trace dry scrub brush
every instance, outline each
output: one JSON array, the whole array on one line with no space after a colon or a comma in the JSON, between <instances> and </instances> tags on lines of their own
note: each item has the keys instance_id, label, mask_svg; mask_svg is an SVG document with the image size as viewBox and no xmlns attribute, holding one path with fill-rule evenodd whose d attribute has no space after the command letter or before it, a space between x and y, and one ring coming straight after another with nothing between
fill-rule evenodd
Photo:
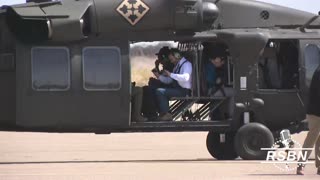
<instances>
[{"instance_id":1,"label":"dry scrub brush","mask_svg":"<svg viewBox=\"0 0 320 180\"><path fill-rule=\"evenodd\" d=\"M135 57L131 57L131 78L132 82L136 82L137 87L138 86L142 86L147 85L148 81L150 77L153 77L153 73L150 71L154 68L154 64L156 57L152 58L151 57L137 56L133 56Z\"/></svg>"}]
</instances>

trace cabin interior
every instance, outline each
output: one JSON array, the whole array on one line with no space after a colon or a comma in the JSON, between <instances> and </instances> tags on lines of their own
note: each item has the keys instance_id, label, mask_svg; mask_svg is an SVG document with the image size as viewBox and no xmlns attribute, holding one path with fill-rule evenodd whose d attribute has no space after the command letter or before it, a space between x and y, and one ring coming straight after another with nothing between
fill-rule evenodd
<instances>
[{"instance_id":1,"label":"cabin interior","mask_svg":"<svg viewBox=\"0 0 320 180\"><path fill-rule=\"evenodd\" d=\"M215 42L179 42L168 44L164 42L160 43L157 47L150 45L150 47L146 47L146 45L141 45L139 49L134 44L131 49L131 73L132 81L140 81L135 84L144 87L149 85L149 78L154 77L151 71L154 67L154 63L157 58L156 54L163 46L160 44L168 45L172 48L178 48L183 56L193 65L192 78L192 92L190 96L186 97L181 97L171 98L170 109L175 121L207 121L224 120L232 117L232 113L228 107L232 98L231 96L227 97L226 95L219 95L215 96L214 94L222 89L216 89L214 93L207 87L206 80L206 66L211 64L209 57L213 56L216 54L223 54L225 63L223 67L218 69L217 74L221 83L226 88L233 89L233 81L234 77L233 66L233 62L226 44L222 42L217 41ZM147 58L142 56L148 53L140 53L142 52L149 52ZM154 51L150 55L150 49ZM140 76L136 73L141 73Z\"/></svg>"}]
</instances>

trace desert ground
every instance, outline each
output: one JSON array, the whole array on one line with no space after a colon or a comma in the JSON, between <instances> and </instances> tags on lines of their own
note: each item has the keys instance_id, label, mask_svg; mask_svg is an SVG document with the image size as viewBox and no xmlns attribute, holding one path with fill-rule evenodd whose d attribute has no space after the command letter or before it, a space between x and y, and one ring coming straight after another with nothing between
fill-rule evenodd
<instances>
[{"instance_id":1,"label":"desert ground","mask_svg":"<svg viewBox=\"0 0 320 180\"><path fill-rule=\"evenodd\" d=\"M306 176L297 176L292 172L283 172L276 168L270 164L261 164L260 161L244 161L239 159L232 161L219 161L212 158L209 154L206 149L205 141L207 133L203 132L195 133L148 133L126 134L97 135L93 134L65 134L31 133L0 132L0 180L69 180L132 179L172 179L191 180L206 179L210 180L221 179L270 179L288 179L292 180L297 179L319 179L319 176L315 174L316 168L312 165L307 166L306 172ZM302 133L297 136L293 136L294 140L302 141L306 133Z\"/></svg>"}]
</instances>

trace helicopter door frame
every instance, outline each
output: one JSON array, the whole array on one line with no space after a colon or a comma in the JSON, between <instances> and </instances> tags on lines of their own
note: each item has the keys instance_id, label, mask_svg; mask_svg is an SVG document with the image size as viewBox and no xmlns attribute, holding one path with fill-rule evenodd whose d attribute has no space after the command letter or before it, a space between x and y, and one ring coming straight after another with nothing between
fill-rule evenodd
<instances>
[{"instance_id":1,"label":"helicopter door frame","mask_svg":"<svg viewBox=\"0 0 320 180\"><path fill-rule=\"evenodd\" d=\"M298 40L284 39L271 39L268 44L264 49L263 54L259 57L257 69L257 83L255 97L263 100L264 104L263 108L260 108L255 111L255 116L258 121L267 124L271 130L276 130L280 127L286 127L291 124L298 122L305 117L305 109L303 101L302 102L300 87L301 83L296 76L300 76L299 70L301 60L300 59L300 54L299 42ZM294 57L284 55L280 53L288 52L289 45L288 44L295 42L296 53ZM271 86L261 86L262 81L264 81L266 74L261 72L266 68L270 69L265 72L269 72L270 78ZM294 73L290 71L290 79L288 74L284 74L286 68L292 68L291 66L296 66L296 72ZM298 84L293 83L289 85L284 85L284 78L288 78L285 81L289 79ZM275 110L283 108L286 107L291 113L284 111L277 111L275 114ZM267 47L270 42L275 42L274 47ZM292 63L290 66L288 64L283 65L281 61ZM285 46L288 45L287 47L281 50L281 46ZM292 58L296 59L295 63ZM276 83L279 79L280 83Z\"/></svg>"}]
</instances>

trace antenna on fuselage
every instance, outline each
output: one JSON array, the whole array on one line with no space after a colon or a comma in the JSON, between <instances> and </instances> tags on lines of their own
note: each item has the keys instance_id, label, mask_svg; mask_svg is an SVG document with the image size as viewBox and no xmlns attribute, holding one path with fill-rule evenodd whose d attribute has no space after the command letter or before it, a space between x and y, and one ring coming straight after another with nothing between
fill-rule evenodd
<instances>
[{"instance_id":1,"label":"antenna on fuselage","mask_svg":"<svg viewBox=\"0 0 320 180\"><path fill-rule=\"evenodd\" d=\"M320 17L320 12L319 10L318 15L315 16L310 19L309 21L299 28L301 32L306 32L305 28L306 29L309 25L310 27L311 22L312 23Z\"/></svg>"}]
</instances>

